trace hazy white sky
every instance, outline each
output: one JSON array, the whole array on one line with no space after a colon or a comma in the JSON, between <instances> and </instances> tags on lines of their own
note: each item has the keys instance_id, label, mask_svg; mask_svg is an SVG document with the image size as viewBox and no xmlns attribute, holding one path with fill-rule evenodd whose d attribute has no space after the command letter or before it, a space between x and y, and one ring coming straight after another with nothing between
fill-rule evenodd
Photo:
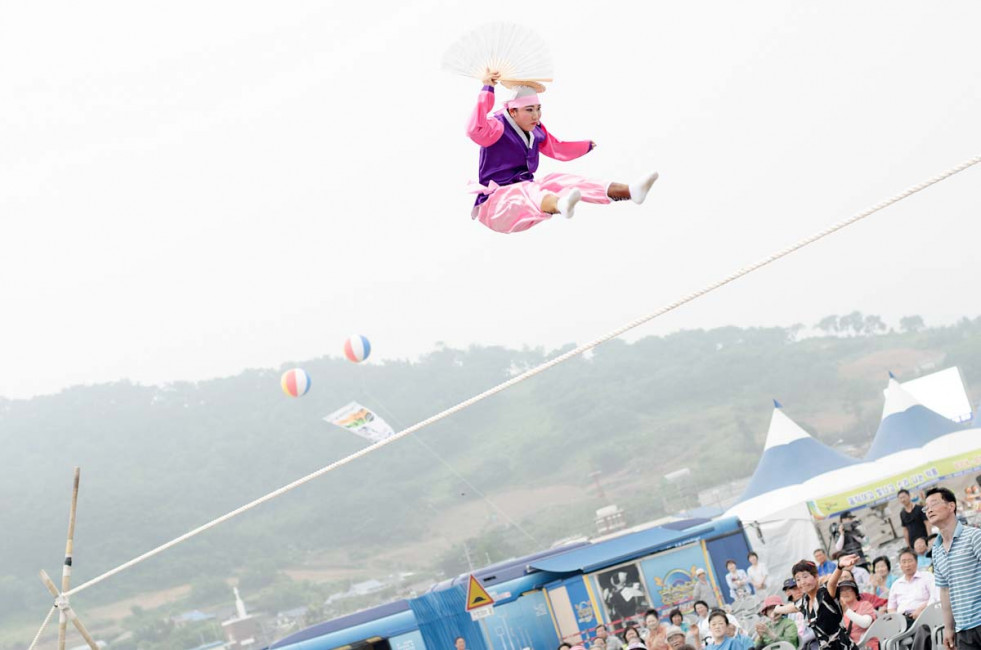
<instances>
[{"instance_id":1,"label":"hazy white sky","mask_svg":"<svg viewBox=\"0 0 981 650\"><path fill-rule=\"evenodd\" d=\"M129 379L146 383L200 379L327 354L339 355L344 337L357 331L370 337L376 359L416 356L437 342L553 346L591 338L981 152L981 49L977 36L981 7L978 2L517 2L475 3L401 0L389 2L6 3L0 7L0 396L25 397L75 384ZM634 336L716 325L812 324L823 315L860 309L891 321L916 312L932 324L976 314L981 169L972 169L818 245L636 332ZM465 183L476 176L477 150L462 129L481 84L439 71L440 55L456 37L488 19L513 19L535 27L551 44L557 80L544 96L544 121L560 139L596 139L600 149L573 163L544 160L539 173L562 169L601 178L630 180L654 168L662 175L646 205L583 206L573 221L555 220L518 235L501 236L470 221Z\"/></svg>"}]
</instances>

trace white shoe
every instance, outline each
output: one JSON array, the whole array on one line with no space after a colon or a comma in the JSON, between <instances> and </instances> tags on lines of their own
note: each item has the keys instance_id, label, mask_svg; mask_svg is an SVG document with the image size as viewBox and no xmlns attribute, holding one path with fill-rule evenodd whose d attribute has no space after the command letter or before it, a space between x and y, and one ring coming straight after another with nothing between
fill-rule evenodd
<instances>
[{"instance_id":1,"label":"white shoe","mask_svg":"<svg viewBox=\"0 0 981 650\"><path fill-rule=\"evenodd\" d=\"M656 171L636 182L629 185L630 197L632 201L638 204L642 204L652 186L659 176L657 172Z\"/></svg>"},{"instance_id":2,"label":"white shoe","mask_svg":"<svg viewBox=\"0 0 981 650\"><path fill-rule=\"evenodd\" d=\"M581 199L581 193L579 189L574 189L566 195L558 200L557 205L558 213L570 219L574 216L574 212L576 205Z\"/></svg>"}]
</instances>

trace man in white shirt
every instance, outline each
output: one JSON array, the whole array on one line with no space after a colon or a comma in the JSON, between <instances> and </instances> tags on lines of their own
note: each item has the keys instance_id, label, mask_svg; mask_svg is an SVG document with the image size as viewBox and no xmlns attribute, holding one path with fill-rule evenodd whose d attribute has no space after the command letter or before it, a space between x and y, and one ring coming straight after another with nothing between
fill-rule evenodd
<instances>
[{"instance_id":1,"label":"man in white shirt","mask_svg":"<svg viewBox=\"0 0 981 650\"><path fill-rule=\"evenodd\" d=\"M622 641L615 635L610 635L605 625L601 624L595 628L595 637L597 641L603 642L608 650L620 650L623 645Z\"/></svg>"},{"instance_id":2,"label":"man in white shirt","mask_svg":"<svg viewBox=\"0 0 981 650\"><path fill-rule=\"evenodd\" d=\"M890 589L887 609L889 613L901 613L911 621L915 620L928 605L938 601L938 595L932 574L917 570L917 556L911 548L904 548L900 553L899 557L900 565L903 575L895 581Z\"/></svg>"}]
</instances>

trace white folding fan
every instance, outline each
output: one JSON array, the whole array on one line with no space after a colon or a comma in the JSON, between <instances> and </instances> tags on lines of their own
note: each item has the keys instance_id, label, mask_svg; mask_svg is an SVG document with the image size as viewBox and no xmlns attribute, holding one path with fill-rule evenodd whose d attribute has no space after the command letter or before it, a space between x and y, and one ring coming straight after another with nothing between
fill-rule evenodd
<instances>
[{"instance_id":1,"label":"white folding fan","mask_svg":"<svg viewBox=\"0 0 981 650\"><path fill-rule=\"evenodd\" d=\"M499 80L505 87L528 86L539 92L546 90L543 82L552 82L552 61L546 44L538 34L528 28L512 23L498 22L483 25L462 37L451 46L443 56L442 68L447 71L482 80L488 70L499 72L501 76Z\"/></svg>"}]
</instances>

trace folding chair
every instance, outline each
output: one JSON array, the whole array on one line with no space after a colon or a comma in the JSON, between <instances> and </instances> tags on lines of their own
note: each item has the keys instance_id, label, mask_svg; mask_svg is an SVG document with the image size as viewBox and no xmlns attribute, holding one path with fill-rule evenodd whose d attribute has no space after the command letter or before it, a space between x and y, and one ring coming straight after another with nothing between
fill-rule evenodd
<instances>
[{"instance_id":1,"label":"folding chair","mask_svg":"<svg viewBox=\"0 0 981 650\"><path fill-rule=\"evenodd\" d=\"M866 631L858 643L859 648L868 648L868 642L875 639L879 641L880 650L886 650L886 640L902 633L906 631L906 619L902 614L896 613L887 613L878 617Z\"/></svg>"},{"instance_id":2,"label":"folding chair","mask_svg":"<svg viewBox=\"0 0 981 650\"><path fill-rule=\"evenodd\" d=\"M881 650L899 650L905 645L911 645L913 637L918 629L924 625L935 631L936 627L943 626L943 617L941 609L941 604L937 602L926 607L907 630L897 635L887 638L884 646Z\"/></svg>"}]
</instances>

